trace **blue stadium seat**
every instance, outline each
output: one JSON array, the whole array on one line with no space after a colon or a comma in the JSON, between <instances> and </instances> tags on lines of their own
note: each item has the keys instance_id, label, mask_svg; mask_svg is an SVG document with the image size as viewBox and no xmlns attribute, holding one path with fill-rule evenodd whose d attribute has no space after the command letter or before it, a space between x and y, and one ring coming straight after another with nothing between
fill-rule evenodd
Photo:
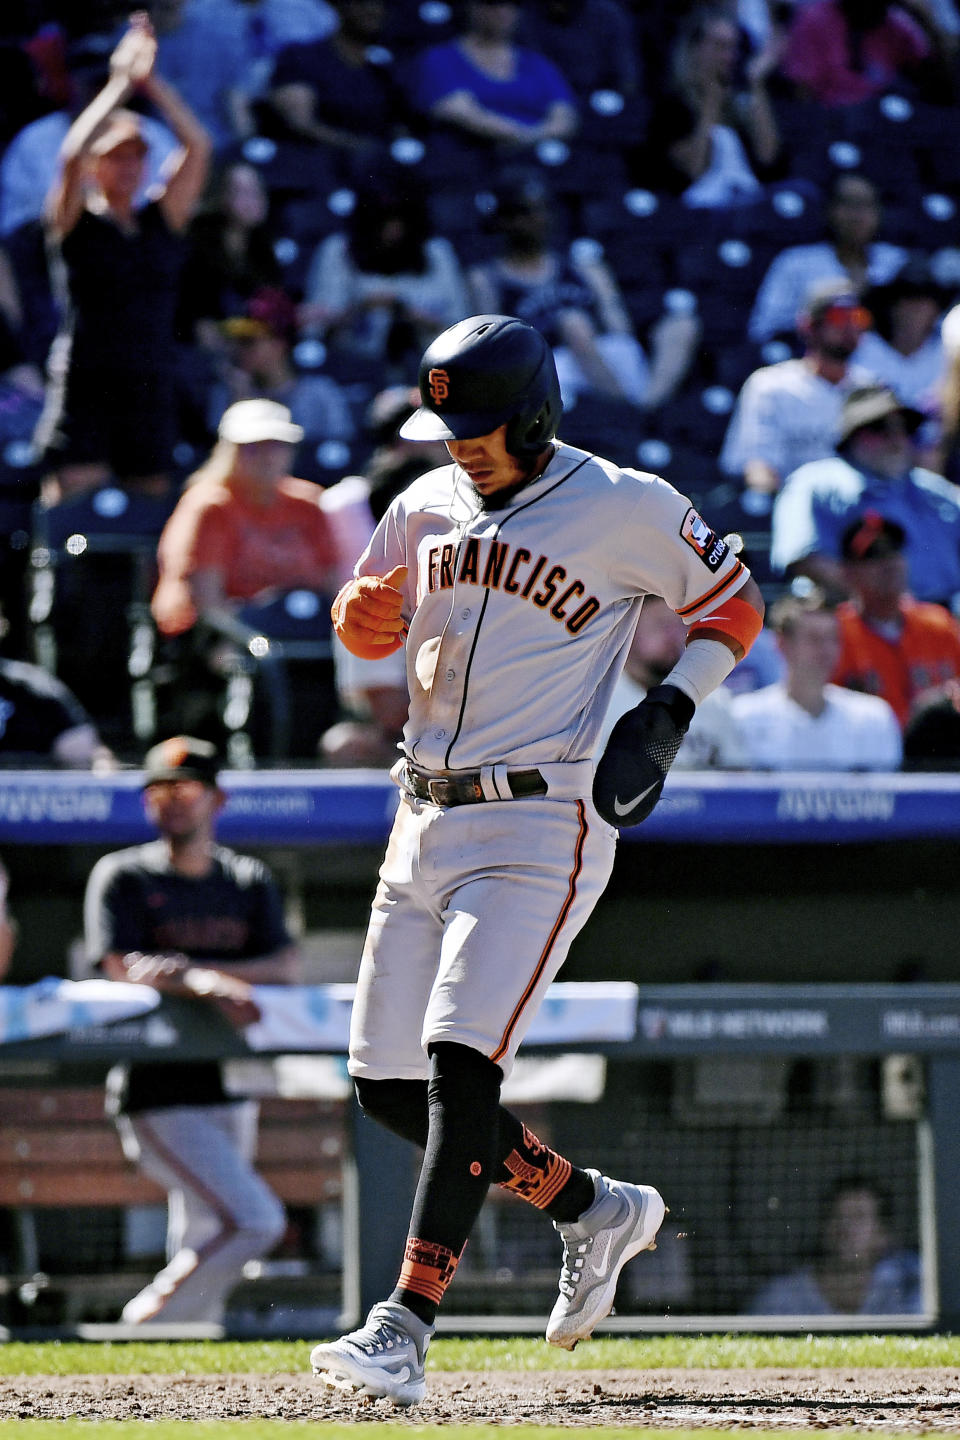
<instances>
[{"instance_id":1,"label":"blue stadium seat","mask_svg":"<svg viewBox=\"0 0 960 1440\"><path fill-rule=\"evenodd\" d=\"M131 743L136 732L140 687L153 663L154 633L148 607L156 579L156 542L177 498L173 492L162 498L138 495L109 484L87 494L50 507L37 501L33 511L32 588L30 607L35 661L64 681L94 718L108 743L121 746Z\"/></svg>"}]
</instances>

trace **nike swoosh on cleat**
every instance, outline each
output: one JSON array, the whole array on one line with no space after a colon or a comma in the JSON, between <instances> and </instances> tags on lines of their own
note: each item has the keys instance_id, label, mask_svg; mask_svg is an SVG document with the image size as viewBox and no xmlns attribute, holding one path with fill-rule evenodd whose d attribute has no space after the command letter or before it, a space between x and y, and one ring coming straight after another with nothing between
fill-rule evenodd
<instances>
[{"instance_id":1,"label":"nike swoosh on cleat","mask_svg":"<svg viewBox=\"0 0 960 1440\"><path fill-rule=\"evenodd\" d=\"M615 797L613 806L615 813L620 816L625 815L644 799L660 782L655 781L636 796L623 804Z\"/></svg>"}]
</instances>

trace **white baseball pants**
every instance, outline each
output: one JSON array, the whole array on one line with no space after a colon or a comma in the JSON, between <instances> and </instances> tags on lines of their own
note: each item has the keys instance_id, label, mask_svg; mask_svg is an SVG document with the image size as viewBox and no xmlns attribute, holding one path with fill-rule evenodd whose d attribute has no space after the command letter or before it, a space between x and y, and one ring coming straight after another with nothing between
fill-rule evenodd
<instances>
[{"instance_id":1,"label":"white baseball pants","mask_svg":"<svg viewBox=\"0 0 960 1440\"><path fill-rule=\"evenodd\" d=\"M548 988L610 879L617 833L598 816L589 801L533 798L441 808L403 793L381 870L361 962L351 1023L349 1073L376 1079L419 1079L429 1076L428 1044L452 1040L480 1051L509 1074L515 1054Z\"/></svg>"},{"instance_id":2,"label":"white baseball pants","mask_svg":"<svg viewBox=\"0 0 960 1440\"><path fill-rule=\"evenodd\" d=\"M125 1323L221 1322L227 1295L240 1278L245 1262L268 1253L282 1236L285 1226L285 1208L252 1167L257 1135L258 1107L252 1100L212 1106L176 1106L118 1116L117 1123L125 1155L166 1190L168 1198L167 1266L122 1309Z\"/></svg>"}]
</instances>

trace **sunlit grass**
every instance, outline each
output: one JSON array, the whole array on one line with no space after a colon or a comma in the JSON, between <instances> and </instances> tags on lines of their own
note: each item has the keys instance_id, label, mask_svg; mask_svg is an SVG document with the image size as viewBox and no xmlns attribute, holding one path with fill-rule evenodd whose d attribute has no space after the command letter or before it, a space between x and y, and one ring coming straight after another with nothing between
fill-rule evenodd
<instances>
[{"instance_id":1,"label":"sunlit grass","mask_svg":"<svg viewBox=\"0 0 960 1440\"><path fill-rule=\"evenodd\" d=\"M783 1336L738 1335L599 1337L568 1354L532 1337L437 1338L430 1347L429 1369L451 1371L556 1371L604 1369L649 1370L672 1368L683 1369L869 1367L960 1367L960 1337L904 1335ZM37 1342L14 1341L0 1345L0 1375L143 1374L157 1373L186 1375L307 1373L310 1342L268 1341Z\"/></svg>"}]
</instances>

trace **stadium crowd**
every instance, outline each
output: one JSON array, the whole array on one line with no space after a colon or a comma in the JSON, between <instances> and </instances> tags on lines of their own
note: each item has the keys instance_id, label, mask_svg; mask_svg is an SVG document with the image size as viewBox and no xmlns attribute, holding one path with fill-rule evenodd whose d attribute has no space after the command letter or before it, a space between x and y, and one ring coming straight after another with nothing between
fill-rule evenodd
<instances>
[{"instance_id":1,"label":"stadium crowd","mask_svg":"<svg viewBox=\"0 0 960 1440\"><path fill-rule=\"evenodd\" d=\"M403 718L401 674L358 674L330 634L327 603L413 463L394 431L415 403L416 358L438 329L481 309L516 313L542 329L555 349L564 390L563 440L667 476L723 534L735 530L768 602L768 632L721 702L721 738L690 734L688 763L737 767L888 768L955 764L960 686L960 163L952 133L960 103L960 13L954 0L737 0L662 5L638 0L391 0L156 0L134 14L114 0L8 0L0 26L0 654L13 671L0 706L0 757L21 761L29 707L50 703L46 675L119 764L181 724L221 745L232 762L358 763L388 757ZM248 637L259 633L294 650L316 703L312 730L292 677L251 660ZM647 655L627 670L632 693L657 672ZM283 517L310 512L291 546ZM669 623L654 616L665 650L677 645ZM867 737L851 746L853 715Z\"/></svg>"}]
</instances>

